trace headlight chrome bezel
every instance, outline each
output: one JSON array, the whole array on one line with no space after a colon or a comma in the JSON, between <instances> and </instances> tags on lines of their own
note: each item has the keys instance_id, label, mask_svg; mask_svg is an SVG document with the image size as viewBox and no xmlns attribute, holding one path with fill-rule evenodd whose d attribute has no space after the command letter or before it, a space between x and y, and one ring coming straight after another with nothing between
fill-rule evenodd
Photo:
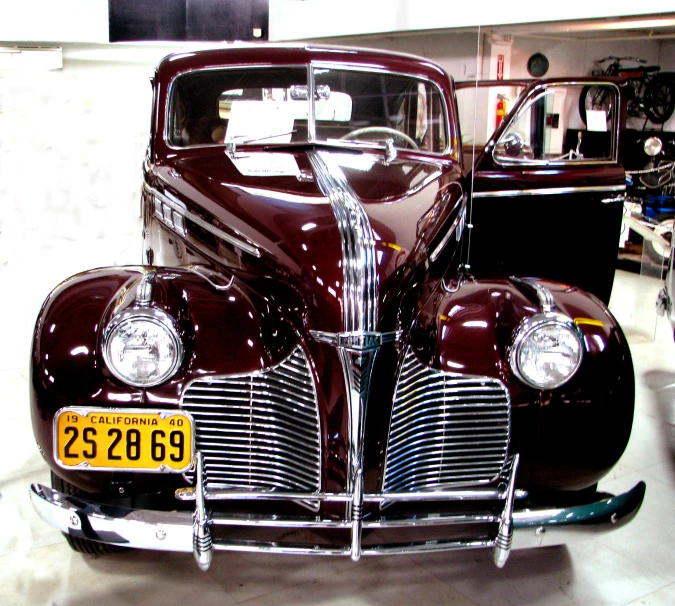
<instances>
[{"instance_id":1,"label":"headlight chrome bezel","mask_svg":"<svg viewBox=\"0 0 675 606\"><path fill-rule=\"evenodd\" d=\"M523 320L513 333L511 344L508 350L508 360L511 369L518 379L528 386L538 390L551 390L562 386L574 377L582 363L584 355L584 340L581 331L570 317L556 312L543 312ZM520 355L523 345L539 330L553 326L565 330L572 334L578 340L578 358L571 372L560 382L543 384L534 381L523 372L519 363Z\"/></svg>"},{"instance_id":2,"label":"headlight chrome bezel","mask_svg":"<svg viewBox=\"0 0 675 606\"><path fill-rule=\"evenodd\" d=\"M183 345L174 320L163 311L153 307L133 307L116 314L108 324L103 334L102 353L105 364L111 374L127 385L140 388L150 388L164 383L176 374L183 360ZM143 382L130 379L118 370L112 360L110 349L113 338L122 327L139 320L145 321L158 326L165 331L174 346L175 354L173 362L169 368L158 377L152 380Z\"/></svg>"}]
</instances>

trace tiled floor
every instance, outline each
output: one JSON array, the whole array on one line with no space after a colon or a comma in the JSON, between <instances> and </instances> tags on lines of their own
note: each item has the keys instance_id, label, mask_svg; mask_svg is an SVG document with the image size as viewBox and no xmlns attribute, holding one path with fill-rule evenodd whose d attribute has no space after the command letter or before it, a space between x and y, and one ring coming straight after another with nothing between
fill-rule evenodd
<instances>
[{"instance_id":1,"label":"tiled floor","mask_svg":"<svg viewBox=\"0 0 675 606\"><path fill-rule=\"evenodd\" d=\"M190 555L133 551L102 557L82 556L71 551L60 534L39 520L29 503L27 488L31 482L48 482L50 474L34 446L28 414L27 357L32 318L49 286L62 278L63 269L58 263L30 283L24 279L23 264L12 253L1 266L3 347L0 371L3 419L0 432L0 605L17 604L111 604L333 604L671 604L675 603L675 381L675 344L665 321L656 322L652 309L660 280L619 271L611 306L629 337L636 367L638 393L634 432L624 457L600 487L609 492L625 490L643 478L648 484L646 500L637 518L617 532L595 538L582 538L568 546L513 552L504 570L494 568L491 552L480 551L365 559L355 564L347 559L217 553L210 571L201 574ZM87 255L73 242L58 251L68 270L97 260L90 242ZM114 241L120 262L133 262L132 247ZM100 250L111 250L98 241Z\"/></svg>"}]
</instances>

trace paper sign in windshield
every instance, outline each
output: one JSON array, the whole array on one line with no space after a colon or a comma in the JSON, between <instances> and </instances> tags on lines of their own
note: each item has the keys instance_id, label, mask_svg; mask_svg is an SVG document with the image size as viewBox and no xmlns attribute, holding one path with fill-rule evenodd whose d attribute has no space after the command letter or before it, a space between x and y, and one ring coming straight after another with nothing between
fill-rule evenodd
<instances>
[{"instance_id":1,"label":"paper sign in windshield","mask_svg":"<svg viewBox=\"0 0 675 606\"><path fill-rule=\"evenodd\" d=\"M290 104L282 101L278 102L273 100L265 101L256 101L242 100L233 102L230 112L225 140L237 144L254 143L258 141L262 143L290 143L292 134L294 119L293 108Z\"/></svg>"},{"instance_id":2,"label":"paper sign in windshield","mask_svg":"<svg viewBox=\"0 0 675 606\"><path fill-rule=\"evenodd\" d=\"M602 110L587 110L587 131L603 132L607 132L607 115L606 111Z\"/></svg>"},{"instance_id":3,"label":"paper sign in windshield","mask_svg":"<svg viewBox=\"0 0 675 606\"><path fill-rule=\"evenodd\" d=\"M263 153L253 153L233 157L232 161L237 169L242 175L249 176L298 176L300 172L296 160L292 155L281 153Z\"/></svg>"}]
</instances>

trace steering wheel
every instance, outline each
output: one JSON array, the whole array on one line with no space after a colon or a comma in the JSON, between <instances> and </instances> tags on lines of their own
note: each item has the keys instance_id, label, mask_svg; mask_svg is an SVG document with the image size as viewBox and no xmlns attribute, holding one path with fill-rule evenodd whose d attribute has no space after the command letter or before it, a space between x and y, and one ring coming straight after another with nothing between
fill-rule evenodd
<instances>
[{"instance_id":1,"label":"steering wheel","mask_svg":"<svg viewBox=\"0 0 675 606\"><path fill-rule=\"evenodd\" d=\"M413 149L418 150L419 148L415 141L409 136L402 132L392 128L380 126L373 126L371 127L367 127L356 129L348 133L341 137L341 140L349 140L357 138L363 135L376 134L378 133L401 139Z\"/></svg>"}]
</instances>

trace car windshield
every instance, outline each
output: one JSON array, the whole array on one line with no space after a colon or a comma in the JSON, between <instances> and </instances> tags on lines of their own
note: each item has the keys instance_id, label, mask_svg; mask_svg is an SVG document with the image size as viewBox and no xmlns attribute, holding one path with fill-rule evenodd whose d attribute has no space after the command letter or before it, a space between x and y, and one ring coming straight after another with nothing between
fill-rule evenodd
<instances>
[{"instance_id":1,"label":"car windshield","mask_svg":"<svg viewBox=\"0 0 675 606\"><path fill-rule=\"evenodd\" d=\"M306 67L293 68L260 68L211 70L186 74L176 79L171 97L168 130L169 143L178 147L231 144L238 145L262 143L269 145L318 141L349 145L379 146L392 145L400 149L417 149L437 153L445 153L447 144L446 118L441 93L435 85L414 77L351 69L314 68L313 73L314 82L308 84ZM312 101L308 92L312 87L314 92Z\"/></svg>"}]
</instances>

